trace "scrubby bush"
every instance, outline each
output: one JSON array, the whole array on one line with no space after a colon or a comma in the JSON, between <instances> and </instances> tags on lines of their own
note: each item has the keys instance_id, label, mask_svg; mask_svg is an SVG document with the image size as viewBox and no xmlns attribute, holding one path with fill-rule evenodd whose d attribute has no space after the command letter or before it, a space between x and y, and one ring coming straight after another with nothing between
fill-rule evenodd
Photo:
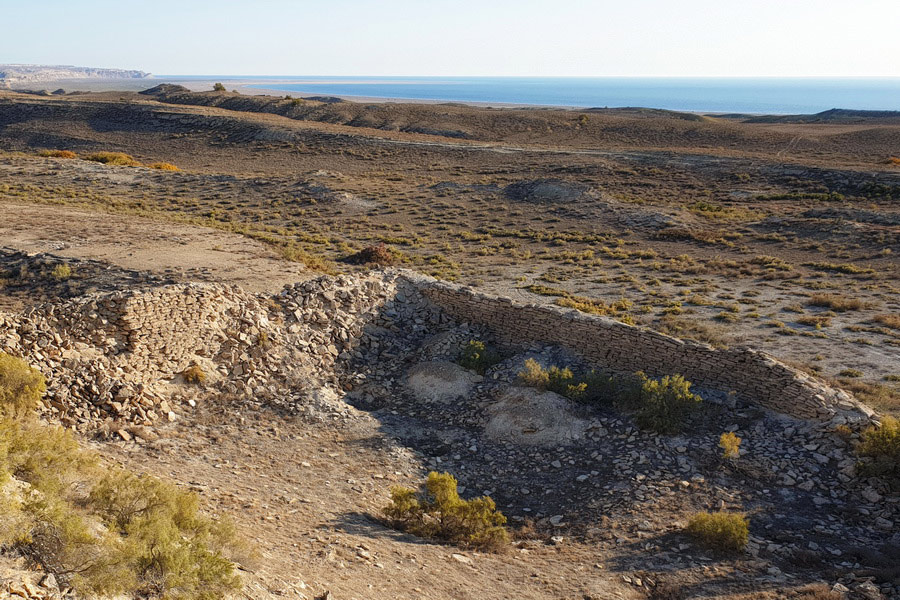
<instances>
[{"instance_id":1,"label":"scrubby bush","mask_svg":"<svg viewBox=\"0 0 900 600\"><path fill-rule=\"evenodd\" d=\"M215 600L239 586L239 579L234 575L232 563L223 556L223 550L234 543L234 530L228 522L215 521L199 514L199 500L196 495L179 490L173 485L149 476L139 477L124 470L115 470L99 481L90 492L89 501L93 509L109 527L130 543L125 556L137 578L139 593L164 596Z\"/></svg>"},{"instance_id":2,"label":"scrubby bush","mask_svg":"<svg viewBox=\"0 0 900 600\"><path fill-rule=\"evenodd\" d=\"M383 512L393 527L420 537L441 540L459 545L491 550L499 549L509 541L509 535L505 528L506 518L496 508L494 501L489 496L465 500L459 497L457 479L448 473L430 472L422 491L398 486L391 489L391 503Z\"/></svg>"},{"instance_id":3,"label":"scrubby bush","mask_svg":"<svg viewBox=\"0 0 900 600\"><path fill-rule=\"evenodd\" d=\"M45 389L45 384L42 374L21 360L7 354L0 352L0 417L20 417L33 411L37 408Z\"/></svg>"},{"instance_id":4,"label":"scrubby bush","mask_svg":"<svg viewBox=\"0 0 900 600\"><path fill-rule=\"evenodd\" d=\"M168 171L179 171L180 169L175 165L171 163L165 162L154 162L147 166L153 169Z\"/></svg>"},{"instance_id":5,"label":"scrubby bush","mask_svg":"<svg viewBox=\"0 0 900 600\"><path fill-rule=\"evenodd\" d=\"M202 384L206 379L206 374L199 365L193 365L181 373L181 374L185 382L191 384Z\"/></svg>"},{"instance_id":6,"label":"scrubby bush","mask_svg":"<svg viewBox=\"0 0 900 600\"><path fill-rule=\"evenodd\" d=\"M62 584L74 588L80 597L96 597L122 593L147 598L169 598L205 600L218 599L239 588L240 582L226 553L238 547L230 524L201 515L197 496L150 476L138 477L122 469L100 469L97 454L81 449L72 434L63 428L44 424L38 420L5 414L0 417L0 484L13 478L20 483L7 487L0 499L0 544L13 547L36 563L42 570L53 573ZM0 386L8 405L24 408L30 406L43 388L43 379L22 362L0 354Z\"/></svg>"},{"instance_id":7,"label":"scrubby bush","mask_svg":"<svg viewBox=\"0 0 900 600\"><path fill-rule=\"evenodd\" d=\"M128 166L140 166L139 162L131 156L127 154L119 152L96 152L85 157L86 160L109 165Z\"/></svg>"},{"instance_id":8,"label":"scrubby bush","mask_svg":"<svg viewBox=\"0 0 900 600\"><path fill-rule=\"evenodd\" d=\"M637 373L640 380L640 387L637 393L637 406L636 421L641 427L653 430L659 433L671 434L678 433L682 428L687 418L698 409L702 401L700 397L690 391L691 384L680 375L665 376L660 379L649 378L642 373Z\"/></svg>"},{"instance_id":9,"label":"scrubby bush","mask_svg":"<svg viewBox=\"0 0 900 600\"><path fill-rule=\"evenodd\" d=\"M719 446L723 451L723 458L728 459L734 459L738 458L740 454L739 450L742 439L732 432L726 432L721 435L719 441Z\"/></svg>"},{"instance_id":10,"label":"scrubby bush","mask_svg":"<svg viewBox=\"0 0 900 600\"><path fill-rule=\"evenodd\" d=\"M617 383L612 377L604 375L593 370L576 374L568 367L551 366L546 369L533 359L527 359L524 366L524 370L518 373L520 380L525 384L539 389L552 391L573 400L584 402L597 402L604 401L614 398L621 391L617 389Z\"/></svg>"},{"instance_id":11,"label":"scrubby bush","mask_svg":"<svg viewBox=\"0 0 900 600\"><path fill-rule=\"evenodd\" d=\"M501 361L501 356L494 349L487 346L483 341L475 340L470 340L463 348L457 362L461 366L466 369L474 371L483 376L487 369L495 365Z\"/></svg>"},{"instance_id":12,"label":"scrubby bush","mask_svg":"<svg viewBox=\"0 0 900 600\"><path fill-rule=\"evenodd\" d=\"M745 548L749 537L749 521L743 513L730 513L724 512L710 513L702 512L692 516L686 528L687 533L704 545L715 550L730 552L740 552Z\"/></svg>"},{"instance_id":13,"label":"scrubby bush","mask_svg":"<svg viewBox=\"0 0 900 600\"><path fill-rule=\"evenodd\" d=\"M42 150L38 152L38 155L42 157L46 157L68 159L73 159L77 158L77 153L67 150Z\"/></svg>"},{"instance_id":14,"label":"scrubby bush","mask_svg":"<svg viewBox=\"0 0 900 600\"><path fill-rule=\"evenodd\" d=\"M861 465L864 473L885 478L894 488L900 488L900 420L890 416L885 416L879 426L871 426L864 431L860 442L856 449L858 455L869 459Z\"/></svg>"},{"instance_id":15,"label":"scrubby bush","mask_svg":"<svg viewBox=\"0 0 900 600\"><path fill-rule=\"evenodd\" d=\"M222 83L218 82L214 84L213 89L215 91L220 92L224 92L226 91L226 87Z\"/></svg>"},{"instance_id":16,"label":"scrubby bush","mask_svg":"<svg viewBox=\"0 0 900 600\"><path fill-rule=\"evenodd\" d=\"M59 264L55 265L51 272L51 277L58 281L64 281L68 279L72 276L73 272L71 268L68 264L64 263Z\"/></svg>"}]
</instances>

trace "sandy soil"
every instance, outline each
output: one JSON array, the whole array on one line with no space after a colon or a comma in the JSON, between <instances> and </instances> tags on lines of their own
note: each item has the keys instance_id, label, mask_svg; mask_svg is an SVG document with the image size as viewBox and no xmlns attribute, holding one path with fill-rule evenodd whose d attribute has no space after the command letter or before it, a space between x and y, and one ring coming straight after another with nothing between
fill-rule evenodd
<instances>
[{"instance_id":1,"label":"sandy soil","mask_svg":"<svg viewBox=\"0 0 900 600\"><path fill-rule=\"evenodd\" d=\"M196 280L213 280L233 283L253 292L275 292L287 284L308 278L311 273L301 265L279 259L267 245L242 236L205 228L130 216L105 215L90 211L64 207L27 205L1 202L0 245L28 252L47 252L66 257L101 260L127 269L142 270Z\"/></svg>"}]
</instances>

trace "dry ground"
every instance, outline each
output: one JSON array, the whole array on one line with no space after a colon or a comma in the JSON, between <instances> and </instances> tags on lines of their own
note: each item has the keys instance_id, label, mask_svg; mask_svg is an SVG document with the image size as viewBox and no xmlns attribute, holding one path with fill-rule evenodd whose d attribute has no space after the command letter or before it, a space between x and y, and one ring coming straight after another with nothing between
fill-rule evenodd
<instances>
[{"instance_id":1,"label":"dry ground","mask_svg":"<svg viewBox=\"0 0 900 600\"><path fill-rule=\"evenodd\" d=\"M384 243L400 253L402 263L429 273L533 301L559 302L562 295L575 295L585 309L627 299L617 316L674 334L719 344L749 343L827 377L837 377L871 403L885 410L898 410L897 382L900 345L897 285L900 244L900 167L887 161L900 147L898 119L845 118L808 123L713 118L656 111L496 110L444 105L334 104L240 97L232 93L153 96L112 92L47 98L6 93L0 104L0 202L38 203L208 226L264 241L285 256L321 265L314 257L336 261L367 245ZM128 152L144 162L167 161L182 167L180 173L34 156L38 148ZM47 219L43 236L58 237L61 220ZM197 255L212 271L225 257ZM466 133L464 138L425 134L421 131ZM17 228L18 215L9 207L7 222Z\"/></svg>"},{"instance_id":2,"label":"dry ground","mask_svg":"<svg viewBox=\"0 0 900 600\"><path fill-rule=\"evenodd\" d=\"M297 115L247 113L219 107L164 103L147 96L116 92L51 99L0 92L0 245L101 261L175 280L222 280L265 292L310 275L309 269L285 256L336 269L356 269L336 261L363 247L383 242L400 253L407 266L529 301L569 301L644 325L718 344L747 343L841 381L884 410L900 410L896 378L900 373L900 301L897 294L900 241L900 169L886 162L900 141L900 125L892 122L760 123L637 112L504 111L443 106L305 105ZM635 529L603 544L576 536L554 545L545 533L502 555L478 555L397 535L374 520L392 483L420 481L425 461L386 435L368 414L314 424L234 407L212 398L191 422L175 423L152 442L104 444L102 452L126 463L194 486L213 510L231 513L263 552L250 578L250 597L334 594L336 598L591 598L688 597L693 593L736 598L743 591L734 574L765 568L751 560L713 561L675 573L670 583L683 594L666 596L622 580L647 577L635 561L649 542ZM40 157L38 149L129 152L142 162L169 161L181 167L178 173ZM36 300L16 272L3 275L5 303L18 308ZM792 586L774 581L753 598L793 597ZM649 519L677 522L677 514L653 514ZM464 131L465 137L424 134ZM627 298L617 311L607 306Z\"/></svg>"}]
</instances>

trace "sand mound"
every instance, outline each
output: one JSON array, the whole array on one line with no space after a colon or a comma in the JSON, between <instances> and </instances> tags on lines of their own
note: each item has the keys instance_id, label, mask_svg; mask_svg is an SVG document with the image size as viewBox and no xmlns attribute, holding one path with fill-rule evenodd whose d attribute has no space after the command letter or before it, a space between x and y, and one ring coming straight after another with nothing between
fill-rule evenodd
<instances>
[{"instance_id":1,"label":"sand mound","mask_svg":"<svg viewBox=\"0 0 900 600\"><path fill-rule=\"evenodd\" d=\"M486 436L496 440L510 441L518 444L552 446L569 443L583 438L588 423L576 415L572 403L558 394L526 387L512 387L501 395L500 400L488 409L490 417L485 429Z\"/></svg>"},{"instance_id":2,"label":"sand mound","mask_svg":"<svg viewBox=\"0 0 900 600\"><path fill-rule=\"evenodd\" d=\"M454 363L447 361L432 361L418 364L409 370L406 385L408 390L416 397L427 402L434 402L449 403L461 398L469 396L475 384L482 381L482 377Z\"/></svg>"}]
</instances>

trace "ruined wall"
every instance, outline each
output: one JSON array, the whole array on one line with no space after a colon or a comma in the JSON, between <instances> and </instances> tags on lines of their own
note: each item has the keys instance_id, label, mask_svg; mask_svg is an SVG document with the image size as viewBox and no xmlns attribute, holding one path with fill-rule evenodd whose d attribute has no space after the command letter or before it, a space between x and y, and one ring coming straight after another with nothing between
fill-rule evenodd
<instances>
[{"instance_id":1,"label":"ruined wall","mask_svg":"<svg viewBox=\"0 0 900 600\"><path fill-rule=\"evenodd\" d=\"M425 296L442 309L460 320L485 325L503 341L511 343L540 342L564 347L600 367L622 372L644 371L655 376L679 373L698 386L736 393L744 400L799 418L821 420L831 419L857 421L867 420L872 413L844 391L836 390L778 361L762 352L747 348L716 349L705 344L679 339L611 319L551 305L526 304L478 292L470 288L438 281L431 278L408 272L404 275L416 284Z\"/></svg>"},{"instance_id":2,"label":"ruined wall","mask_svg":"<svg viewBox=\"0 0 900 600\"><path fill-rule=\"evenodd\" d=\"M178 374L192 364L199 364L221 391L280 401L311 386L339 385L337 365L361 364L377 373L381 364L405 359L426 337L458 322L485 326L501 340L513 344L537 343L564 347L600 368L629 373L641 370L655 376L680 373L697 386L737 394L742 399L798 418L839 422L866 422L873 413L845 392L831 388L761 352L746 348L719 349L557 306L520 303L403 270L319 278L289 286L273 297L254 296L230 285L190 284L96 294L41 306L19 315L0 314L0 349L24 357L48 377L50 407L81 422L106 416L150 422L168 411L156 390L179 380Z\"/></svg>"}]
</instances>

